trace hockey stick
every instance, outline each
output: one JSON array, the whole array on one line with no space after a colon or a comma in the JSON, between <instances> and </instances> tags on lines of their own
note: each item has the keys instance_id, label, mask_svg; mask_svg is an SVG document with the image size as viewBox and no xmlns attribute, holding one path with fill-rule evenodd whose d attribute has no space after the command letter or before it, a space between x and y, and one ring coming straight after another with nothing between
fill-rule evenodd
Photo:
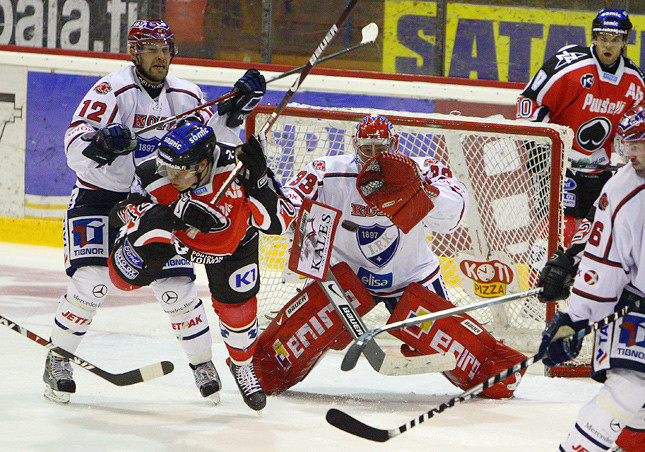
<instances>
[{"instance_id":1,"label":"hockey stick","mask_svg":"<svg viewBox=\"0 0 645 452\"><path fill-rule=\"evenodd\" d=\"M589 163L584 163L576 161L571 161L570 163L572 168L583 169L597 170L610 171L617 171L625 165L616 165L618 166L610 165L599 164Z\"/></svg>"},{"instance_id":2,"label":"hockey stick","mask_svg":"<svg viewBox=\"0 0 645 452\"><path fill-rule=\"evenodd\" d=\"M205 103L200 105L195 108L179 114L159 121L155 123L145 127L135 133L135 136L137 136L166 124L172 122L196 112L219 103L237 94L237 91L231 91L216 99Z\"/></svg>"},{"instance_id":3,"label":"hockey stick","mask_svg":"<svg viewBox=\"0 0 645 452\"><path fill-rule=\"evenodd\" d=\"M380 429L368 425L340 410L332 408L327 412L326 419L330 424L348 433L377 442L384 442L403 433L451 407L468 400L497 383L541 360L545 356L539 353L522 361L442 404L396 428L390 429ZM584 328L577 333L580 340L585 336L617 320L641 305L643 299L624 291L623 294L629 302L627 305L610 315Z\"/></svg>"},{"instance_id":4,"label":"hockey stick","mask_svg":"<svg viewBox=\"0 0 645 452\"><path fill-rule=\"evenodd\" d=\"M378 26L374 23L370 23L361 29L362 39L360 43L320 59L312 65L315 66L332 59L370 44L374 43L378 36L379 31ZM237 94L237 91L232 91L214 100L204 103L193 109L157 122L143 128L134 134L139 135L148 131L152 130L168 123L172 122L208 107L213 106ZM285 72L266 81L267 84L271 83L298 72L304 69L308 65L303 65Z\"/></svg>"},{"instance_id":5,"label":"hockey stick","mask_svg":"<svg viewBox=\"0 0 645 452\"><path fill-rule=\"evenodd\" d=\"M322 40L299 75L273 112L271 114L269 118L260 131L266 134L286 107L304 81L307 76L314 66L318 61L320 56L338 32L341 27L358 1L359 0L350 0L341 15ZM243 166L241 162L238 162L228 177L210 202L211 205L216 205L241 171Z\"/></svg>"},{"instance_id":6,"label":"hockey stick","mask_svg":"<svg viewBox=\"0 0 645 452\"><path fill-rule=\"evenodd\" d=\"M390 376L399 375L413 375L423 373L448 371L454 369L456 364L456 359L453 353L425 355L411 358L386 354L374 341L370 341L366 346L361 349L372 368L381 374ZM318 283L352 336L355 340L360 336L365 334L367 330L363 321L352 305L344 291L330 270L326 281Z\"/></svg>"},{"instance_id":7,"label":"hockey stick","mask_svg":"<svg viewBox=\"0 0 645 452\"><path fill-rule=\"evenodd\" d=\"M347 351L341 364L342 371L348 371L354 368L359 357L362 351L372 343L375 336L384 332L412 325L428 322L478 309L495 305L541 293L543 288L537 288L522 292L508 295L472 304L448 309L402 320L373 329L359 336Z\"/></svg>"},{"instance_id":8,"label":"hockey stick","mask_svg":"<svg viewBox=\"0 0 645 452\"><path fill-rule=\"evenodd\" d=\"M117 374L110 373L97 367L74 354L56 346L49 341L41 337L1 315L0 316L0 323L52 351L68 359L72 362L117 386L126 386L154 379L171 373L174 369L173 363L168 361L164 361L140 368L123 373Z\"/></svg>"},{"instance_id":9,"label":"hockey stick","mask_svg":"<svg viewBox=\"0 0 645 452\"><path fill-rule=\"evenodd\" d=\"M358 0L350 0L342 14L325 36L312 55L291 87L282 99L280 103L271 114L269 118L262 128L261 133L267 133L288 104L304 81L306 77L318 61L320 56L327 46L338 32L339 29L345 21ZM210 205L217 205L242 170L243 166L242 162L238 161L234 168L210 201ZM194 238L198 231L192 227L188 233L189 238Z\"/></svg>"},{"instance_id":10,"label":"hockey stick","mask_svg":"<svg viewBox=\"0 0 645 452\"><path fill-rule=\"evenodd\" d=\"M316 66L332 59L370 44L374 43L378 36L379 31L378 26L374 23L370 23L362 28L361 32L362 34L362 39L360 43L320 59L313 65ZM299 72L307 66L303 65L283 73L268 80L266 83L270 83L293 74Z\"/></svg>"}]
</instances>

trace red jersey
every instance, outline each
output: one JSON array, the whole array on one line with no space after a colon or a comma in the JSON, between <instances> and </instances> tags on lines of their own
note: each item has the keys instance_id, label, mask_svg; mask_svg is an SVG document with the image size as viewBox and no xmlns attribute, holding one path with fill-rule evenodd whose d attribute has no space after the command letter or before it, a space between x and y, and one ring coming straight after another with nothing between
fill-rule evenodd
<instances>
[{"instance_id":1,"label":"red jersey","mask_svg":"<svg viewBox=\"0 0 645 452\"><path fill-rule=\"evenodd\" d=\"M235 251L250 228L257 228L266 233L278 235L284 233L295 217L295 210L292 204L284 198L277 183L270 176L268 185L249 196L245 193L244 188L234 182L224 195L218 204L212 207L220 212L226 219L225 225L217 231L206 234L198 232L194 238L189 238L188 231L178 230L174 234L181 243L198 252L213 255L230 255ZM154 203L166 205L178 200L180 194L167 177L163 177L156 172L156 161L148 160L137 168L133 192L150 197ZM207 183L196 189L189 191L192 198L209 204L235 166L235 159L232 152L224 151L213 165Z\"/></svg>"},{"instance_id":2,"label":"red jersey","mask_svg":"<svg viewBox=\"0 0 645 452\"><path fill-rule=\"evenodd\" d=\"M612 150L612 141L617 125L627 110L635 103L643 98L645 91L645 76L631 59L621 56L613 67L604 69L596 56L593 47L568 46L561 49L542 66L517 99L516 118L534 121L547 122L571 127L575 135L572 151L569 156L569 160L586 163L609 164Z\"/></svg>"}]
</instances>

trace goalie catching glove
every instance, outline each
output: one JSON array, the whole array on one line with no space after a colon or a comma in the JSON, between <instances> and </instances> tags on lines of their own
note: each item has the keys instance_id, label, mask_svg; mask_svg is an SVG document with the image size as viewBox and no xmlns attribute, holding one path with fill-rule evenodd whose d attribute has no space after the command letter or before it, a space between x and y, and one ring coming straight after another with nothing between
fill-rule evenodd
<instances>
[{"instance_id":1,"label":"goalie catching glove","mask_svg":"<svg viewBox=\"0 0 645 452\"><path fill-rule=\"evenodd\" d=\"M439 190L435 187L424 182L418 164L405 155L388 152L382 152L366 162L357 179L357 187L361 196L366 203L385 215L400 229L406 234L425 217L434 207L433 201L439 194Z\"/></svg>"}]
</instances>

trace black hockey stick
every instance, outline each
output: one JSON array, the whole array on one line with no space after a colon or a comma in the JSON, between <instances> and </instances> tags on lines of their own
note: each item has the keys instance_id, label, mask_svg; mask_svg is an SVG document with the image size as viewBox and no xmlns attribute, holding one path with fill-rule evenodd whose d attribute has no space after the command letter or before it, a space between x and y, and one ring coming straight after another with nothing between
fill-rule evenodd
<instances>
[{"instance_id":1,"label":"black hockey stick","mask_svg":"<svg viewBox=\"0 0 645 452\"><path fill-rule=\"evenodd\" d=\"M386 354L374 341L370 341L366 346L361 349L372 368L383 375L413 375L422 373L439 372L455 369L456 361L453 353L425 355L414 357L402 357ZM318 283L350 333L354 339L365 334L367 330L360 316L351 304L347 296L331 271L329 271L327 281Z\"/></svg>"},{"instance_id":2,"label":"black hockey stick","mask_svg":"<svg viewBox=\"0 0 645 452\"><path fill-rule=\"evenodd\" d=\"M542 287L522 292L508 295L468 305L456 307L415 317L408 318L404 320L385 325L368 331L360 335L355 340L347 351L341 364L342 371L348 371L354 368L362 351L372 343L375 336L387 331L436 320L454 315L463 313L482 308L487 307L530 296L535 295L543 291Z\"/></svg>"},{"instance_id":3,"label":"black hockey stick","mask_svg":"<svg viewBox=\"0 0 645 452\"><path fill-rule=\"evenodd\" d=\"M284 96L267 121L262 128L260 132L267 133L276 121L288 104L304 81L308 74L317 63L321 55L340 29L356 4L359 0L349 0L343 12L334 25L332 26L311 56L308 62L304 67L291 87ZM210 205L216 205L242 170L242 163L238 162L211 201Z\"/></svg>"},{"instance_id":4,"label":"black hockey stick","mask_svg":"<svg viewBox=\"0 0 645 452\"><path fill-rule=\"evenodd\" d=\"M349 47L320 59L313 65L316 66L330 60L347 53L358 49L370 44L374 43L378 36L379 31L377 25L372 22L362 28L361 32L362 34L362 39L359 44ZM270 79L265 83L270 83L293 74L299 72L307 66L303 65L285 72Z\"/></svg>"},{"instance_id":5,"label":"black hockey stick","mask_svg":"<svg viewBox=\"0 0 645 452\"><path fill-rule=\"evenodd\" d=\"M409 430L451 407L468 400L497 383L541 360L545 356L539 353L528 358L464 392L460 395L421 415L396 428L390 429L381 429L370 426L342 411L334 408L327 411L326 420L332 425L348 433L377 442L384 442ZM585 336L617 320L641 305L643 299L625 291L621 299L628 301L627 305L610 315L586 327L577 333L580 340Z\"/></svg>"},{"instance_id":6,"label":"black hockey stick","mask_svg":"<svg viewBox=\"0 0 645 452\"><path fill-rule=\"evenodd\" d=\"M379 31L378 26L374 23L370 23L361 29L362 39L359 44L352 46L318 60L313 64L315 66L347 53L358 49L370 44L374 43L378 36ZM231 91L218 98L200 105L193 109L159 121L143 128L134 134L139 135L148 131L152 130L168 123L172 122L208 107L213 106L237 94L237 91ZM266 81L267 84L271 83L298 72L304 69L308 65L303 65L278 75Z\"/></svg>"},{"instance_id":7,"label":"black hockey stick","mask_svg":"<svg viewBox=\"0 0 645 452\"><path fill-rule=\"evenodd\" d=\"M572 168L583 169L597 170L608 171L617 171L625 165L616 165L618 166L590 163L586 163L575 161L570 162Z\"/></svg>"},{"instance_id":8,"label":"black hockey stick","mask_svg":"<svg viewBox=\"0 0 645 452\"><path fill-rule=\"evenodd\" d=\"M0 323L52 351L68 359L73 363L87 370L117 386L126 386L154 379L171 373L174 369L173 363L168 361L164 361L140 368L119 374L114 374L101 369L72 353L58 347L49 341L41 337L1 315L0 316Z\"/></svg>"},{"instance_id":9,"label":"black hockey stick","mask_svg":"<svg viewBox=\"0 0 645 452\"><path fill-rule=\"evenodd\" d=\"M320 56L327 46L335 36L345 21L358 0L350 0L340 17L327 33L314 52L291 87L271 114L269 118L260 131L266 134L276 121L302 84L309 73L319 60ZM239 160L233 169L210 201L210 205L217 205L242 170L244 165ZM188 233L189 238L194 238L198 232L196 228L191 228Z\"/></svg>"}]
</instances>

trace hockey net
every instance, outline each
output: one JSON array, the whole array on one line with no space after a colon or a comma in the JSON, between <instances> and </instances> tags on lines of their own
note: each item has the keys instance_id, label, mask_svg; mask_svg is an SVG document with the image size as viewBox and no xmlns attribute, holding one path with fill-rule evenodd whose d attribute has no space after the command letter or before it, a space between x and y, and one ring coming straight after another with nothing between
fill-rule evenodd
<instances>
[{"instance_id":1,"label":"hockey net","mask_svg":"<svg viewBox=\"0 0 645 452\"><path fill-rule=\"evenodd\" d=\"M400 137L399 152L409 156L434 157L450 168L455 176L466 185L470 195L470 207L462 224L454 233L446 235L427 233L428 244L440 260L443 276L451 301L457 306L534 288L544 263L562 241L563 226L561 202L566 159L573 137L571 129L554 125L519 122L499 119L430 114L409 114L377 112L386 115L394 125ZM357 123L366 115L374 112L301 108L286 108L267 135L269 164L283 185L309 162L321 156L353 153L351 138ZM545 325L555 311L555 303L542 304L533 296L519 301L469 312L498 339L525 353L536 353ZM284 236L261 236L260 262L261 286L258 309L261 325L266 326L269 318L297 293L303 281L291 281L282 275L288 261L289 241ZM592 346L586 344L578 360L551 371L551 375L572 376L588 374ZM247 135L260 131L275 107L259 106L247 120ZM370 328L384 324L389 316L385 308L378 306L364 319Z\"/></svg>"}]
</instances>

